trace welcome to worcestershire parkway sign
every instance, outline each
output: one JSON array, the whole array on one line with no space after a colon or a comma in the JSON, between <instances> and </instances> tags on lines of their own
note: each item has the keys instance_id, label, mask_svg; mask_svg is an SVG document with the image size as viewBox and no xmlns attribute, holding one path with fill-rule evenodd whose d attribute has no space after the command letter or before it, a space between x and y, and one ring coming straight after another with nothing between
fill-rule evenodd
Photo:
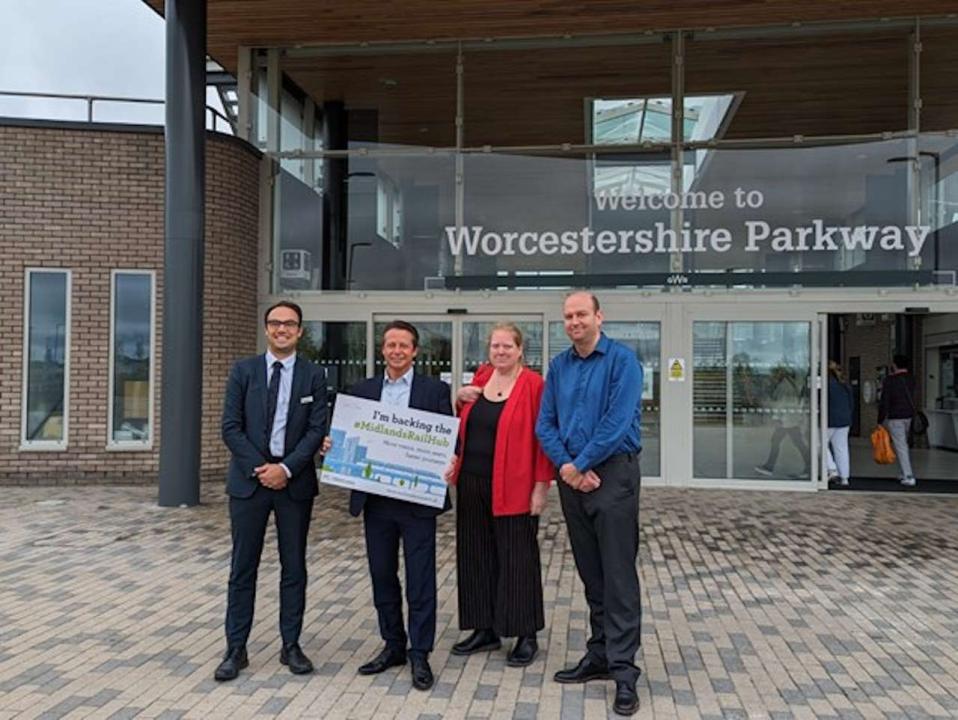
<instances>
[{"instance_id":1,"label":"welcome to worcestershire parkway sign","mask_svg":"<svg viewBox=\"0 0 958 720\"><path fill-rule=\"evenodd\" d=\"M931 226L883 224L835 225L816 217L796 226L774 225L758 216L744 221L736 231L729 227L694 227L686 220L678 231L659 221L643 227L594 230L591 226L532 231L520 229L488 231L481 225L443 227L450 253L454 256L484 256L627 255L686 253L727 253L735 247L738 238L742 252L751 253L871 251L900 252L911 258L919 257L931 231ZM746 212L761 212L766 198L760 190L737 188L728 194L720 190L628 195L622 195L616 190L595 192L595 206L598 212L668 210L717 211L729 207Z\"/></svg>"}]
</instances>

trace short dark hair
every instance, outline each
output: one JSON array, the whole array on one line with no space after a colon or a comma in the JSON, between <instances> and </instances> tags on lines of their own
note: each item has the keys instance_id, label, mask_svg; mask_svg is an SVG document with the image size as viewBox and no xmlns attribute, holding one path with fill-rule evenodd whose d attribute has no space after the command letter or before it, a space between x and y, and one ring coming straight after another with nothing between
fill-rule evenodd
<instances>
[{"instance_id":1,"label":"short dark hair","mask_svg":"<svg viewBox=\"0 0 958 720\"><path fill-rule=\"evenodd\" d=\"M413 338L413 344L414 348L418 348L419 340L419 335L418 331L414 325L408 322L397 319L388 323L384 328L382 334L384 340L386 333L392 330L402 330L411 334Z\"/></svg>"},{"instance_id":2,"label":"short dark hair","mask_svg":"<svg viewBox=\"0 0 958 720\"><path fill-rule=\"evenodd\" d=\"M897 369L901 369L908 370L910 365L910 359L905 355L899 354L893 355L893 363Z\"/></svg>"},{"instance_id":3,"label":"short dark hair","mask_svg":"<svg viewBox=\"0 0 958 720\"><path fill-rule=\"evenodd\" d=\"M297 304L293 302L283 300L285 301L280 301L267 308L264 314L264 325L267 323L270 313L277 308L283 307L293 310L297 315L299 324L302 325L303 315L301 307Z\"/></svg>"}]
</instances>

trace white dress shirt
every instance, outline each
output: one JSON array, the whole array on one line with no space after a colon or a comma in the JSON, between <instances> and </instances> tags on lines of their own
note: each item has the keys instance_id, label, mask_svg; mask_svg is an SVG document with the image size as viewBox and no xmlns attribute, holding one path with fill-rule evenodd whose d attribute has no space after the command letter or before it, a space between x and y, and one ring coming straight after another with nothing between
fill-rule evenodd
<instances>
[{"instance_id":1,"label":"white dress shirt","mask_svg":"<svg viewBox=\"0 0 958 720\"><path fill-rule=\"evenodd\" d=\"M411 366L406 373L395 380L390 379L388 371L384 373L383 386L381 396L381 401L385 404L398 407L407 408L409 407L411 388L414 370Z\"/></svg>"},{"instance_id":2,"label":"white dress shirt","mask_svg":"<svg viewBox=\"0 0 958 720\"><path fill-rule=\"evenodd\" d=\"M266 355L266 385L268 389L273 369L273 365L277 360L282 363L280 380L280 384L270 440L270 452L275 457L283 457L285 453L285 435L292 385L293 370L296 360L295 353L280 361L267 350ZM283 465L284 470L289 478L290 470Z\"/></svg>"}]
</instances>

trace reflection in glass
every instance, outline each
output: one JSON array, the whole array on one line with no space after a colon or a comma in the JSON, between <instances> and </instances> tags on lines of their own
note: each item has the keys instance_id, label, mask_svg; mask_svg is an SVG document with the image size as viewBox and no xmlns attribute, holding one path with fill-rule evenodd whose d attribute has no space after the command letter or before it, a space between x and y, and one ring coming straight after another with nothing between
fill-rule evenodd
<instances>
[{"instance_id":1,"label":"reflection in glass","mask_svg":"<svg viewBox=\"0 0 958 720\"><path fill-rule=\"evenodd\" d=\"M366 377L367 342L366 331L366 323L361 321L339 322L303 321L303 335L298 344L297 353L324 368L327 374L327 386L330 393L342 392Z\"/></svg>"},{"instance_id":2,"label":"reflection in glass","mask_svg":"<svg viewBox=\"0 0 958 720\"><path fill-rule=\"evenodd\" d=\"M694 477L802 480L810 478L810 326L804 322L696 322L693 326L693 471Z\"/></svg>"},{"instance_id":3,"label":"reflection in glass","mask_svg":"<svg viewBox=\"0 0 958 720\"><path fill-rule=\"evenodd\" d=\"M688 191L697 200L683 211L689 230L702 236L704 249L684 252L686 271L739 270L762 272L907 270L914 259L912 243L904 227L909 225L908 141L890 140L875 143L792 148L702 149L687 153ZM710 238L727 232L731 241L721 253L710 248ZM722 200L717 207L701 200L714 195ZM795 284L800 284L803 278L796 273ZM899 240L893 244L888 240L896 234ZM933 246L929 239L924 250Z\"/></svg>"},{"instance_id":4,"label":"reflection in glass","mask_svg":"<svg viewBox=\"0 0 958 720\"><path fill-rule=\"evenodd\" d=\"M693 477L725 477L727 459L726 432L728 400L727 395L726 340L726 322L694 322L693 330Z\"/></svg>"},{"instance_id":5,"label":"reflection in glass","mask_svg":"<svg viewBox=\"0 0 958 720\"><path fill-rule=\"evenodd\" d=\"M418 352L414 362L415 372L440 379L448 383L452 383L452 324L447 322L413 322L419 334ZM378 346L374 355L374 367L376 376L385 372L385 365L381 352L383 332L387 322L376 322L374 326L374 335Z\"/></svg>"},{"instance_id":6,"label":"reflection in glass","mask_svg":"<svg viewBox=\"0 0 958 720\"><path fill-rule=\"evenodd\" d=\"M598 99L592 100L592 145L636 144L647 142L668 143L671 139L672 98L668 97L647 97L649 98ZM733 94L687 95L684 102L683 129L684 141L706 141L717 137L721 128L727 125L730 119L728 115L735 98Z\"/></svg>"},{"instance_id":7,"label":"reflection in glass","mask_svg":"<svg viewBox=\"0 0 958 720\"><path fill-rule=\"evenodd\" d=\"M151 383L153 304L152 274L124 272L114 274L114 309L113 326L112 425L110 431L111 443L147 444L151 439L152 392Z\"/></svg>"},{"instance_id":8,"label":"reflection in glass","mask_svg":"<svg viewBox=\"0 0 958 720\"><path fill-rule=\"evenodd\" d=\"M602 331L609 337L627 346L635 352L643 368L642 409L641 426L642 439L641 470L644 475L655 477L661 475L661 416L660 411L661 381L660 370L661 343L660 322L639 322L607 321L602 324ZM562 322L549 322L549 338L550 360L568 349L570 344Z\"/></svg>"},{"instance_id":9,"label":"reflection in glass","mask_svg":"<svg viewBox=\"0 0 958 720\"><path fill-rule=\"evenodd\" d=\"M600 227L604 226L601 215L610 205L606 198L613 197L636 197L665 194L671 191L671 165L668 157L663 154L652 158L636 155L614 156L596 156L593 171L593 192L596 197L596 212L593 219ZM662 217L667 220L667 216Z\"/></svg>"},{"instance_id":10,"label":"reflection in glass","mask_svg":"<svg viewBox=\"0 0 958 720\"><path fill-rule=\"evenodd\" d=\"M31 271L27 276L29 310L27 348L27 372L25 442L66 442L64 412L66 375L65 371L69 328L67 323L68 277L67 272L49 272Z\"/></svg>"},{"instance_id":11,"label":"reflection in glass","mask_svg":"<svg viewBox=\"0 0 958 720\"><path fill-rule=\"evenodd\" d=\"M488 346L490 332L496 323L491 321L476 322L467 321L462 324L464 361L462 371L461 385L471 382L472 375L476 368L490 359ZM523 357L524 365L538 373L542 374L542 321L519 320L514 322L523 334Z\"/></svg>"},{"instance_id":12,"label":"reflection in glass","mask_svg":"<svg viewBox=\"0 0 958 720\"><path fill-rule=\"evenodd\" d=\"M453 264L444 229L455 225L455 161L451 154L436 153L427 156L405 155L390 157L354 157L350 159L345 201L348 207L346 234L345 285L349 290L424 290L424 278L453 274ZM369 145L370 150L385 149L383 145Z\"/></svg>"}]
</instances>

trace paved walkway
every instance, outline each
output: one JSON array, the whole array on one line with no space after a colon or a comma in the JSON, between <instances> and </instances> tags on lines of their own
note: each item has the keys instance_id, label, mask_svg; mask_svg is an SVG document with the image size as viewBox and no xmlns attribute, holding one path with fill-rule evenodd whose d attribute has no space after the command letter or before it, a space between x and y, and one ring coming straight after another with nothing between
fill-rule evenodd
<instances>
[{"instance_id":1,"label":"paved walkway","mask_svg":"<svg viewBox=\"0 0 958 720\"><path fill-rule=\"evenodd\" d=\"M429 694L411 689L408 671L400 668L370 679L354 671L379 650L360 525L345 514L345 494L324 487L322 509L315 514L309 556L311 575L303 645L318 667L311 677L293 677L278 662L276 547L268 546L261 571L258 615L250 645L251 667L235 683L217 684L210 677L223 647L222 624L229 553L225 504L219 487L204 488L204 506L192 509L158 509L151 489L79 487L66 489L4 489L0 513L0 718L264 717L357 718L606 718L611 701L612 683L562 687L550 679L555 670L578 659L584 647L587 614L555 496L540 535L544 567L547 627L539 660L523 671L504 666L504 651L462 659L447 653L458 637L452 517L441 520L439 557L440 607L437 649L431 658L438 682ZM846 493L795 494L648 488L642 491L642 567L644 611L640 718L958 718L958 497Z\"/></svg>"}]
</instances>

